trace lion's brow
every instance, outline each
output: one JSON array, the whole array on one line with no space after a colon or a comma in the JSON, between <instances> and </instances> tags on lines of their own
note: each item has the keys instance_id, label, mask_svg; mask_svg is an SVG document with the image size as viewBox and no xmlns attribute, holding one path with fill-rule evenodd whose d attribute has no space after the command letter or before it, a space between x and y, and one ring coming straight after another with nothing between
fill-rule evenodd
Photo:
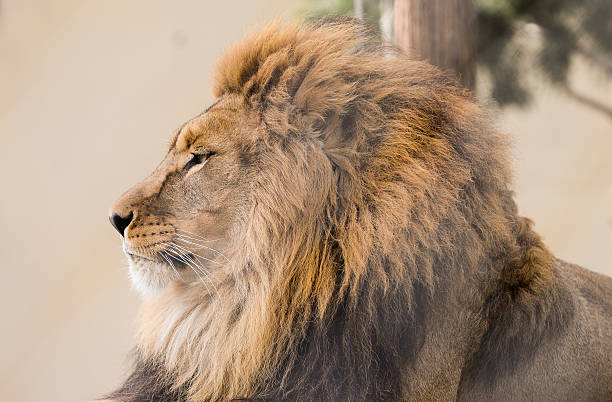
<instances>
[{"instance_id":1,"label":"lion's brow","mask_svg":"<svg viewBox=\"0 0 612 402\"><path fill-rule=\"evenodd\" d=\"M203 111L194 117L190 119L185 122L177 129L170 142L168 147L168 151L171 151L175 147L179 137L182 132L184 127L191 121L204 115L205 114L226 97L226 95L223 95L215 100L214 102Z\"/></svg>"}]
</instances>

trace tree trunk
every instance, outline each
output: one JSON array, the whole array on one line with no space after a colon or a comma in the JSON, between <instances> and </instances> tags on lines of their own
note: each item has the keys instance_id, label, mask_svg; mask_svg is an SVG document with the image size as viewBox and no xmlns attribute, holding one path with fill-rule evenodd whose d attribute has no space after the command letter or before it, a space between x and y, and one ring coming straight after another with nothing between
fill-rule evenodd
<instances>
[{"instance_id":1,"label":"tree trunk","mask_svg":"<svg viewBox=\"0 0 612 402\"><path fill-rule=\"evenodd\" d=\"M354 16L359 19L363 19L364 17L364 7L363 0L353 0Z\"/></svg>"},{"instance_id":2,"label":"tree trunk","mask_svg":"<svg viewBox=\"0 0 612 402\"><path fill-rule=\"evenodd\" d=\"M444 70L455 75L466 88L474 89L475 83L476 60L475 55L476 45L476 19L474 6L472 0L394 0L394 40L397 45L412 56L426 60Z\"/></svg>"},{"instance_id":3,"label":"tree trunk","mask_svg":"<svg viewBox=\"0 0 612 402\"><path fill-rule=\"evenodd\" d=\"M380 19L379 23L382 36L385 43L393 43L393 12L394 4L393 0L380 0Z\"/></svg>"}]
</instances>

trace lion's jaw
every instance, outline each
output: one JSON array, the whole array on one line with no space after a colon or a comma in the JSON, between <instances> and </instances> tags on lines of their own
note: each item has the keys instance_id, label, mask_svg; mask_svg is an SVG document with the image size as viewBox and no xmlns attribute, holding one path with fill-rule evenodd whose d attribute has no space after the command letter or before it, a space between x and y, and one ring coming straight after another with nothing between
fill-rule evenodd
<instances>
[{"instance_id":1,"label":"lion's jaw","mask_svg":"<svg viewBox=\"0 0 612 402\"><path fill-rule=\"evenodd\" d=\"M126 253L128 264L128 271L130 280L134 289L143 297L154 297L174 279L170 274L167 264L145 259L141 257Z\"/></svg>"}]
</instances>

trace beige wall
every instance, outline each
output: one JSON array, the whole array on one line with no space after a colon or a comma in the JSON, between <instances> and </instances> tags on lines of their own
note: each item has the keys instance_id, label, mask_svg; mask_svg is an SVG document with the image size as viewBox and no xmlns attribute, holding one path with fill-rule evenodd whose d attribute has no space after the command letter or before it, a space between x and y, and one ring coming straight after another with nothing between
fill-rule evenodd
<instances>
[{"instance_id":1,"label":"beige wall","mask_svg":"<svg viewBox=\"0 0 612 402\"><path fill-rule=\"evenodd\" d=\"M162 157L169 135L179 124L201 111L211 100L210 71L219 53L253 26L290 11L298 0L242 1L182 1L165 1L3 0L0 9L0 133L2 137L0 219L2 229L0 245L3 287L0 297L2 316L0 399L14 401L77 401L89 399L113 388L126 368L126 355L132 344L138 298L128 285L119 238L107 221L107 208L124 190L151 171ZM607 193L612 184L612 121L542 87L532 110L505 112L499 125L516 135L517 192L521 211L534 218L549 244L560 256L604 272L612 272L610 216L612 209ZM577 83L609 101L610 86L600 85L584 67L576 71Z\"/></svg>"}]
</instances>

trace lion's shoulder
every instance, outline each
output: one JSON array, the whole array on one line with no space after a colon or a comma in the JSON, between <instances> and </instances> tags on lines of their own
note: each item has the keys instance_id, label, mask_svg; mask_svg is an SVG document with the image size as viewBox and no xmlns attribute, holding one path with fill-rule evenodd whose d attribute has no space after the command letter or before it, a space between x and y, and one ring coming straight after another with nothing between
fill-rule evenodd
<instances>
[{"instance_id":1,"label":"lion's shoulder","mask_svg":"<svg viewBox=\"0 0 612 402\"><path fill-rule=\"evenodd\" d=\"M558 260L557 265L558 269L567 282L570 290L576 297L584 301L588 308L597 310L609 317L612 317L612 278L603 275L584 268L578 265L566 262L562 260ZM612 324L612 320L608 320L608 324Z\"/></svg>"}]
</instances>

